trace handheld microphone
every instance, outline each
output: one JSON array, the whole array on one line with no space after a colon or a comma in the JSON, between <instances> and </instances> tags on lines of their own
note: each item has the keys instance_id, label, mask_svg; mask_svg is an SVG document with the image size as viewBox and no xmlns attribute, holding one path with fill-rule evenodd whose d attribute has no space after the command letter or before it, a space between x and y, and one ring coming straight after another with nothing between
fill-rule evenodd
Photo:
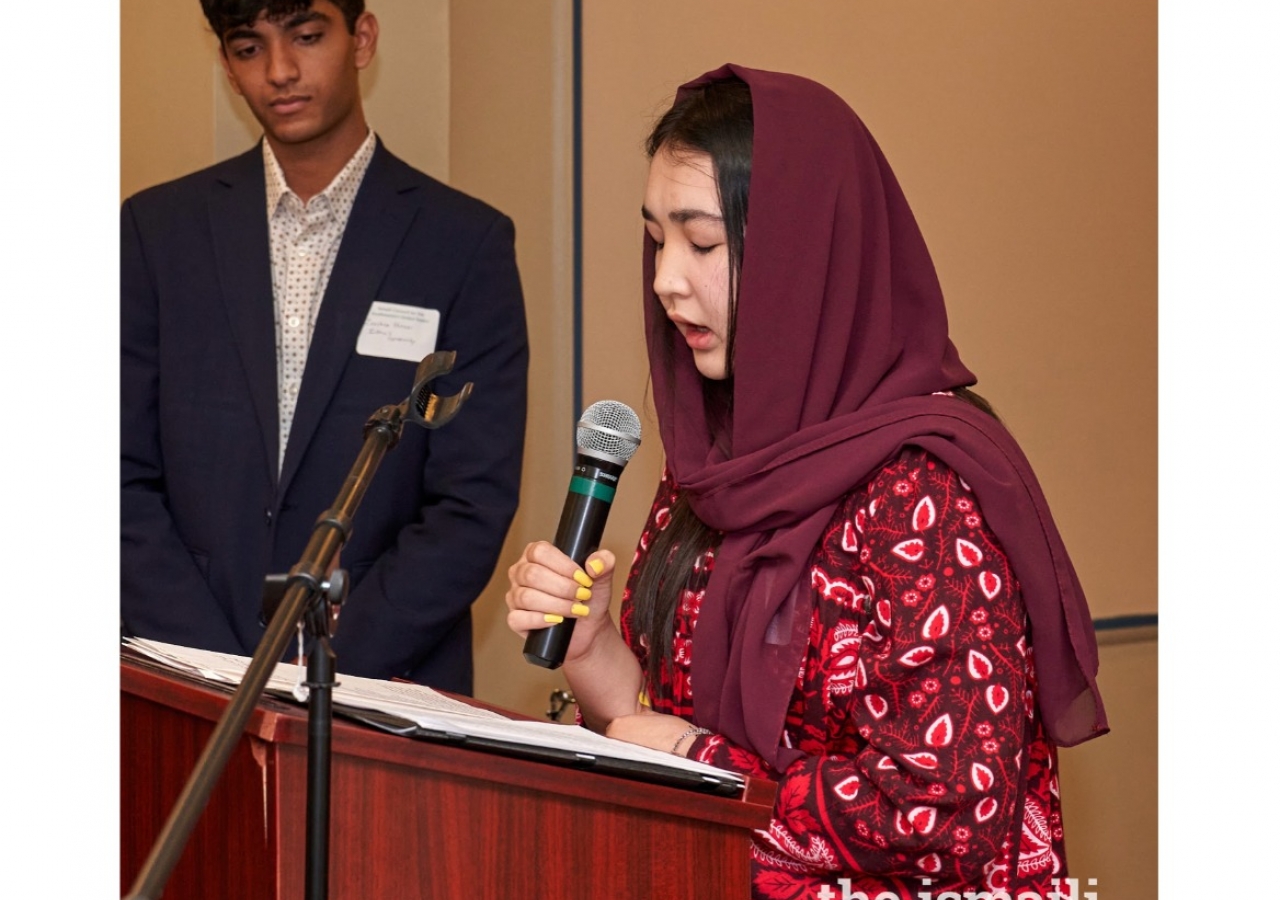
<instances>
[{"instance_id":1,"label":"handheld microphone","mask_svg":"<svg viewBox=\"0 0 1280 900\"><path fill-rule=\"evenodd\" d=\"M594 403L584 411L578 423L576 435L577 454L568 493L553 544L582 567L587 557L598 548L621 472L640 444L641 428L636 412L623 403L605 400ZM577 620L569 617L564 622L529 632L522 652L528 663L555 670L562 665Z\"/></svg>"}]
</instances>

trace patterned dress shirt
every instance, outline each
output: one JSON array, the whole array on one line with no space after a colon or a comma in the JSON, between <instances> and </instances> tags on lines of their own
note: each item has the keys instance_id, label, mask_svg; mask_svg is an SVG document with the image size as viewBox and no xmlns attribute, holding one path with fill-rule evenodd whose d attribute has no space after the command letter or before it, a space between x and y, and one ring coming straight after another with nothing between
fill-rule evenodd
<instances>
[{"instance_id":1,"label":"patterned dress shirt","mask_svg":"<svg viewBox=\"0 0 1280 900\"><path fill-rule=\"evenodd\" d=\"M266 182L266 201L269 226L277 358L279 465L283 462L314 326L354 200L377 144L372 130L358 150L326 188L304 203L289 187L267 140L263 141Z\"/></svg>"}]
</instances>

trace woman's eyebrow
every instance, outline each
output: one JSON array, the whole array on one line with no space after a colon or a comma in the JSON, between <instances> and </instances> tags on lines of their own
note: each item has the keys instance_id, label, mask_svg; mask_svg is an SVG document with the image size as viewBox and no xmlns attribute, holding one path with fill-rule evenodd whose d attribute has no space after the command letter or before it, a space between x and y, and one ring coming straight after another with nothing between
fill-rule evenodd
<instances>
[{"instance_id":1,"label":"woman's eyebrow","mask_svg":"<svg viewBox=\"0 0 1280 900\"><path fill-rule=\"evenodd\" d=\"M674 210L668 214L668 219L675 223L682 224L697 220L706 220L723 223L723 215L703 210L686 208ZM641 213L643 219L659 224L658 219L642 204Z\"/></svg>"}]
</instances>

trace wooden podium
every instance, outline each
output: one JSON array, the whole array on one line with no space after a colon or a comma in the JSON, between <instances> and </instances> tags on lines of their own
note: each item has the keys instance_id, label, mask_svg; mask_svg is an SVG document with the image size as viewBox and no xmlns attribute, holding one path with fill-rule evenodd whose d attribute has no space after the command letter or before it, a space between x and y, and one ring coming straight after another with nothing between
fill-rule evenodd
<instances>
[{"instance_id":1,"label":"wooden podium","mask_svg":"<svg viewBox=\"0 0 1280 900\"><path fill-rule=\"evenodd\" d=\"M329 896L334 900L601 898L749 898L749 831L768 826L775 785L750 781L743 799L728 799L549 764L385 734L338 718L333 722ZM297 900L305 895L306 709L265 698L261 699L164 889L164 900ZM128 893L231 696L137 662L121 661L121 896Z\"/></svg>"}]
</instances>

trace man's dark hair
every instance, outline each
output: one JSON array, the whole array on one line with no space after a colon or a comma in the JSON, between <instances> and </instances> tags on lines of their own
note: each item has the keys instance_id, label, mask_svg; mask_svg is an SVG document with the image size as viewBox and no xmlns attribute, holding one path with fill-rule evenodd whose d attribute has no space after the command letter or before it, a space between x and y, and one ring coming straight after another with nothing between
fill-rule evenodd
<instances>
[{"instance_id":1,"label":"man's dark hair","mask_svg":"<svg viewBox=\"0 0 1280 900\"><path fill-rule=\"evenodd\" d=\"M229 30L254 23L263 12L271 20L282 19L311 7L313 0L201 0L202 9L211 29L220 41ZM349 32L354 33L355 22L364 11L365 5L364 0L331 0L341 11Z\"/></svg>"}]
</instances>

